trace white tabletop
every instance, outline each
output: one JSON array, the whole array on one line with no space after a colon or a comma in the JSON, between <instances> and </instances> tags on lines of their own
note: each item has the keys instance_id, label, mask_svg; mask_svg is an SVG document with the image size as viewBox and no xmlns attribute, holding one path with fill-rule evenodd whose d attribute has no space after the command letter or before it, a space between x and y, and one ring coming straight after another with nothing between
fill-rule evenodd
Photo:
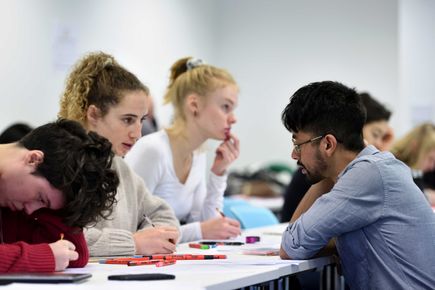
<instances>
[{"instance_id":1,"label":"white tabletop","mask_svg":"<svg viewBox=\"0 0 435 290\"><path fill-rule=\"evenodd\" d=\"M152 265L139 266L113 265L90 263L84 268L78 269L69 269L65 272L78 273L91 273L93 277L83 283L75 284L32 284L31 289L90 289L116 289L116 287L128 287L128 290L139 289L156 289L160 290L169 289L187 289L191 290L200 289L234 289L273 280L291 274L327 265L332 263L332 259L328 257L309 260L290 260L284 261L276 256L259 256L242 254L246 250L254 250L260 248L279 248L281 237L280 233L285 229L285 225L281 224L276 226L254 229L245 232L238 240L244 240L246 235L253 235L260 236L261 242L253 244L246 244L242 246L219 246L213 249L203 250L189 248L187 244L177 245L177 254L226 254L228 259L220 260L213 260L179 261L174 265L159 267ZM109 274L129 274L146 273L167 273L176 275L176 280L146 281L113 281L106 279ZM14 283L1 288L5 289L29 289L29 284Z\"/></svg>"}]
</instances>

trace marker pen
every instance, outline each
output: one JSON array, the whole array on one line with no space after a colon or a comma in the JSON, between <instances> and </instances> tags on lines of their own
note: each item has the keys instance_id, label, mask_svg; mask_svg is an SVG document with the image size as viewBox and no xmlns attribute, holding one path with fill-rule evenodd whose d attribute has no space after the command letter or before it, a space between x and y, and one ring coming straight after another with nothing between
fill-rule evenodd
<instances>
[{"instance_id":1,"label":"marker pen","mask_svg":"<svg viewBox=\"0 0 435 290\"><path fill-rule=\"evenodd\" d=\"M161 261L157 263L156 262L156 267L161 267L175 264L176 262L176 260L164 260L166 261Z\"/></svg>"},{"instance_id":2,"label":"marker pen","mask_svg":"<svg viewBox=\"0 0 435 290\"><path fill-rule=\"evenodd\" d=\"M120 260L109 259L105 260L101 260L100 259L99 264L129 264L127 263L131 260Z\"/></svg>"},{"instance_id":3,"label":"marker pen","mask_svg":"<svg viewBox=\"0 0 435 290\"><path fill-rule=\"evenodd\" d=\"M240 245L244 245L244 243L242 242L235 242L227 241L229 242L221 241L200 241L199 244L206 245L235 245L239 246Z\"/></svg>"},{"instance_id":4,"label":"marker pen","mask_svg":"<svg viewBox=\"0 0 435 290\"><path fill-rule=\"evenodd\" d=\"M193 243L189 243L189 247L191 248L204 249L208 249L216 247L216 245L208 245Z\"/></svg>"},{"instance_id":5,"label":"marker pen","mask_svg":"<svg viewBox=\"0 0 435 290\"><path fill-rule=\"evenodd\" d=\"M194 255L190 258L193 260L202 260L219 259L225 259L227 258L226 255Z\"/></svg>"},{"instance_id":6,"label":"marker pen","mask_svg":"<svg viewBox=\"0 0 435 290\"><path fill-rule=\"evenodd\" d=\"M126 264L129 266L134 266L147 265L151 265L156 264L160 262L164 262L161 260L143 260L141 261L130 261Z\"/></svg>"}]
</instances>

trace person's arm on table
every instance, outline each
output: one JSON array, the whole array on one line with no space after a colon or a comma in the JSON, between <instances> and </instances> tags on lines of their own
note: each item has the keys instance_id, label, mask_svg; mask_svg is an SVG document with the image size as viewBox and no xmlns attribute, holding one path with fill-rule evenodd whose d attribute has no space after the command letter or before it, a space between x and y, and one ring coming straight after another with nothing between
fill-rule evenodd
<instances>
[{"instance_id":1,"label":"person's arm on table","mask_svg":"<svg viewBox=\"0 0 435 290\"><path fill-rule=\"evenodd\" d=\"M88 262L88 252L81 230L76 228L72 228L65 225L60 217L55 215L55 211L45 210L39 210L30 216L22 212L14 212L7 210L2 210L2 220L6 221L3 225L3 231L6 244L0 245L0 255L2 262L0 266L0 272L50 272L64 270L67 266L74 267L83 267ZM79 253L82 254L80 258L75 246L72 242L77 243ZM61 240L62 234L66 238ZM65 240L67 238L73 242Z\"/></svg>"},{"instance_id":2,"label":"person's arm on table","mask_svg":"<svg viewBox=\"0 0 435 290\"><path fill-rule=\"evenodd\" d=\"M297 207L294 213L291 218L290 222L293 222L297 219L310 208L315 201L321 196L326 193L330 191L334 185L334 182L330 179L325 179L311 186Z\"/></svg>"},{"instance_id":3,"label":"person's arm on table","mask_svg":"<svg viewBox=\"0 0 435 290\"><path fill-rule=\"evenodd\" d=\"M89 250L84 235L83 230L77 227L70 227L64 224L61 217L57 212L47 209L42 209L35 212L31 217L35 222L33 237L33 242L48 242L54 254L56 261L56 270L60 270L64 265L73 268L85 267L89 259Z\"/></svg>"},{"instance_id":4,"label":"person's arm on table","mask_svg":"<svg viewBox=\"0 0 435 290\"><path fill-rule=\"evenodd\" d=\"M312 185L303 198L296 209L289 223L291 223L298 219L302 214L306 212L319 197L326 193L330 191L334 185L334 182L330 179L324 179L316 184ZM335 243L334 239L331 239L325 247L317 254L314 257L330 256L336 254L336 250ZM280 248L280 254L283 259L289 259L285 252Z\"/></svg>"},{"instance_id":5,"label":"person's arm on table","mask_svg":"<svg viewBox=\"0 0 435 290\"><path fill-rule=\"evenodd\" d=\"M52 250L47 243L32 245L22 242L19 242L11 244L0 244L0 257L1 261L0 266L0 273L19 272L51 272L55 271L55 261Z\"/></svg>"},{"instance_id":6,"label":"person's arm on table","mask_svg":"<svg viewBox=\"0 0 435 290\"><path fill-rule=\"evenodd\" d=\"M376 167L369 163L360 162L352 167L346 174L346 177L339 180L331 192L318 198L309 210L288 227L283 234L282 242L281 246L286 255L281 254L282 258L290 257L294 259L305 259L310 258L317 254L329 241L332 237L337 237L344 233L353 231L369 224L378 219L382 211L384 196L378 192L382 185L381 175ZM366 182L370 179L370 183Z\"/></svg>"},{"instance_id":7,"label":"person's arm on table","mask_svg":"<svg viewBox=\"0 0 435 290\"><path fill-rule=\"evenodd\" d=\"M176 251L176 245L180 235L178 218L176 219L175 214L169 204L159 197L153 195L147 190L141 181L142 186L143 196L140 210L143 214L140 219L140 230L133 234L133 238L135 242L136 250L137 254L151 255L152 254L166 254ZM149 217L148 221L145 217ZM152 220L152 224L148 223Z\"/></svg>"}]
</instances>

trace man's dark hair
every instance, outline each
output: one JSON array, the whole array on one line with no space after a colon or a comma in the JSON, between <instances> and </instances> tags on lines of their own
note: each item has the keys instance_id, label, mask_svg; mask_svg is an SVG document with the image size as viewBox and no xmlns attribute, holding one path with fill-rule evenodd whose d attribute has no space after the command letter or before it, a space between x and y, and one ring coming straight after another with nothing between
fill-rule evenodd
<instances>
[{"instance_id":1,"label":"man's dark hair","mask_svg":"<svg viewBox=\"0 0 435 290\"><path fill-rule=\"evenodd\" d=\"M383 105L373 98L369 93L365 92L359 94L361 98L361 100L366 110L366 124L373 122L382 121L389 121L391 115L391 111L390 111Z\"/></svg>"},{"instance_id":2,"label":"man's dark hair","mask_svg":"<svg viewBox=\"0 0 435 290\"><path fill-rule=\"evenodd\" d=\"M19 140L31 131L33 128L28 125L24 123L14 123L4 130L0 135L0 144L5 144L17 142Z\"/></svg>"},{"instance_id":3,"label":"man's dark hair","mask_svg":"<svg viewBox=\"0 0 435 290\"><path fill-rule=\"evenodd\" d=\"M94 223L101 217L106 218L110 215L115 199L116 191L119 181L117 174L111 168L113 155L109 141L93 132L88 132L76 121L62 119L36 128L17 143L29 150L40 150L45 154L42 162L33 174L47 178L51 185L63 192L65 199L65 204L63 209L59 211L62 215L66 225L82 227Z\"/></svg>"},{"instance_id":4,"label":"man's dark hair","mask_svg":"<svg viewBox=\"0 0 435 290\"><path fill-rule=\"evenodd\" d=\"M287 105L282 114L282 121L285 127L291 132L295 132L304 131L313 133L315 136L320 135L332 134L347 150L354 151L361 151L364 147L364 143L362 134L362 130L366 117L366 113L359 96L355 90L347 87L341 83L330 81L312 83L297 90L290 99L290 103Z\"/></svg>"}]
</instances>

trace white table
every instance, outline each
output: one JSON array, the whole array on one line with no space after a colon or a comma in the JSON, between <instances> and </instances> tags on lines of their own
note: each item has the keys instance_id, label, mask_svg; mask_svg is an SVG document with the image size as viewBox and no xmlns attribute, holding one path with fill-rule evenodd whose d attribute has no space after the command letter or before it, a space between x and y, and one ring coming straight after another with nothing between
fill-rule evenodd
<instances>
[{"instance_id":1,"label":"white table","mask_svg":"<svg viewBox=\"0 0 435 290\"><path fill-rule=\"evenodd\" d=\"M254 229L245 232L242 237L249 235L256 235L261 237L261 243L248 244L241 246L220 246L208 250L190 249L187 244L182 244L177 247L177 253L206 254L226 254L229 259L221 260L179 261L174 265L159 267L152 265L129 267L125 265L109 265L93 263L89 263L87 267L80 269L68 269L67 272L82 273L92 273L92 278L80 284L32 284L31 289L116 289L123 290L146 289L185 289L193 290L205 289L209 290L218 289L234 289L278 279L296 273L325 266L333 263L332 258L327 257L309 260L291 261L284 261L275 256L261 256L245 255L241 253L243 250L261 247L278 247L281 239L280 234L286 226L281 224L276 226ZM107 281L107 275L126 273L167 273L176 275L176 280L146 281ZM3 287L3 289L29 289L29 284L14 283Z\"/></svg>"}]
</instances>

